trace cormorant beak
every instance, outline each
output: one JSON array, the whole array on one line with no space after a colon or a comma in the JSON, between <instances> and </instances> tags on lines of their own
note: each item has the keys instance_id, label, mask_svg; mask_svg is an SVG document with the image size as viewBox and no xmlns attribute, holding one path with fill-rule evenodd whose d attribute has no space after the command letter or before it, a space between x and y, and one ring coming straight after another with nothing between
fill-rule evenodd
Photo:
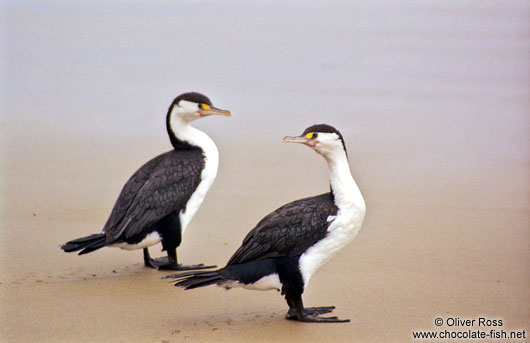
<instances>
[{"instance_id":1,"label":"cormorant beak","mask_svg":"<svg viewBox=\"0 0 530 343\"><path fill-rule=\"evenodd\" d=\"M222 115L230 117L231 116L231 112L229 110L225 110L217 108L213 106L209 106L209 108L207 109L203 109L201 108L197 111L200 116L203 117L213 115Z\"/></svg>"},{"instance_id":2,"label":"cormorant beak","mask_svg":"<svg viewBox=\"0 0 530 343\"><path fill-rule=\"evenodd\" d=\"M287 136L283 138L283 142L286 143L299 143L307 145L311 147L314 147L318 142L318 140L314 139L310 139L305 136Z\"/></svg>"}]
</instances>

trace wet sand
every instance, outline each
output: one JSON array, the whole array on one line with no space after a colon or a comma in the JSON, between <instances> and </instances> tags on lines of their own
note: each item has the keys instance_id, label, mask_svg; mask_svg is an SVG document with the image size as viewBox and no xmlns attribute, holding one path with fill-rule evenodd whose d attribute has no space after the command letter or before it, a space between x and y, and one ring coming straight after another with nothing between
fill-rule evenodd
<instances>
[{"instance_id":1,"label":"wet sand","mask_svg":"<svg viewBox=\"0 0 530 343\"><path fill-rule=\"evenodd\" d=\"M57 245L72 238L98 231L103 223L122 182L134 169L134 159L144 160L125 148L107 151L101 156L96 149L79 150L69 163L59 163L64 152L41 156L31 152L9 168L8 201L2 220L2 302L2 336L8 342L59 341L154 342L181 341L408 341L412 330L434 328L432 322L435 317L457 316L463 318L482 316L504 319L507 328L515 329L527 326L529 297L527 184L517 175L526 173L527 163L502 169L503 177L485 172L446 179L447 187L441 191L429 174L422 182L390 183L384 174L382 157L369 162L373 152L359 152L350 146L351 164L366 197L369 211L363 228L357 239L339 255L315 274L304 296L307 305L337 305L336 314L352 321L342 325L309 325L283 320L287 305L277 292L228 291L215 287L189 291L179 290L160 278L164 273L143 267L141 252L125 252L118 249L105 249L82 257L62 252ZM325 191L326 166L319 156L300 147L283 145L277 140L277 155L270 150L249 149L266 165L276 165L279 170L268 176L253 169L248 176L240 169L240 160L250 164L252 156L239 155L230 157L226 152L236 148L234 143L221 147L223 159L217 182L187 232L179 254L181 261L189 263L203 262L223 265L238 246L247 231L265 214L289 200ZM132 160L126 163L108 157L126 155ZM39 178L35 179L34 168L40 168ZM482 166L493 170L498 166ZM387 164L397 161L384 159Z\"/></svg>"},{"instance_id":2,"label":"wet sand","mask_svg":"<svg viewBox=\"0 0 530 343\"><path fill-rule=\"evenodd\" d=\"M288 201L328 191L326 162L306 147L281 144L282 136L297 134L312 123L326 121L337 126L345 135L352 171L366 199L368 211L364 225L356 240L314 275L303 298L307 306L336 305L335 315L352 320L348 324L320 325L291 322L283 319L288 306L277 292L226 291L215 286L186 292L161 279L165 273L143 267L141 252L104 249L82 257L60 251L59 245L70 239L100 231L124 182L141 164L170 147L164 131L164 114L177 86L159 76L150 86L137 79L110 80L117 65L101 67L97 59L73 69L77 63L43 51L45 64L57 60L74 75L36 68L31 75L17 63L28 58L32 40L30 21L48 19L55 24L39 35L57 34L63 48L77 45L57 31L65 12L77 20L68 21L74 31L85 25L79 8L9 7L8 81L11 86L5 93L7 115L2 115L1 215L0 340L8 342L284 342L411 342L413 330L438 330L433 321L438 317L503 319L505 330L527 329L530 316L530 146L528 63L529 46L519 23L529 8L516 1L502 11L489 2L478 22L470 22L467 30L439 19L473 17L473 13L424 8L413 13L434 17L434 29L396 35L430 66L416 66L406 73L382 58L376 63L387 67L365 87L352 79L323 87L319 82L297 83L287 77L282 88L266 81L258 86L245 79L248 65L223 80L214 80L205 91L219 107L232 109L233 118L209 118L196 123L218 143L221 162L217 180L185 234L178 258L183 262L224 265L245 235L263 216ZM147 11L133 26L140 32L143 24L160 19L158 30L170 21L163 13ZM453 35L438 48L425 41L438 24ZM332 66L319 54L323 83L347 66ZM140 55L140 70L150 70L149 57L169 67L164 55ZM383 75L412 74L396 88L388 87ZM386 41L384 28L377 26L364 32L375 42ZM112 6L100 25L117 16L120 4ZM207 84L189 82L183 91ZM162 256L157 245L150 250L154 256ZM391 18L395 7L380 14ZM507 47L513 49L506 55L497 52ZM69 90L82 79L81 89ZM386 54L404 55L391 48ZM109 78L98 81L91 73ZM278 70L269 79L282 78ZM222 66L224 55L216 50ZM124 57L127 51L111 52ZM11 70L21 71L16 79ZM139 38L145 45L148 35ZM183 72L184 81L192 80Z\"/></svg>"}]
</instances>

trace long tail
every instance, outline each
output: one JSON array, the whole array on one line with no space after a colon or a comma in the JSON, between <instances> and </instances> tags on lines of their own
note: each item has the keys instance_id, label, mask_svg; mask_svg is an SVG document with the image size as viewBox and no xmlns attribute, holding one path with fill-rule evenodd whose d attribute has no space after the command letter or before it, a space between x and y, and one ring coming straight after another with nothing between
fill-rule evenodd
<instances>
[{"instance_id":1,"label":"long tail","mask_svg":"<svg viewBox=\"0 0 530 343\"><path fill-rule=\"evenodd\" d=\"M60 248L66 252L74 252L83 249L79 254L80 255L86 254L96 250L105 246L105 233L99 233L98 234L94 234L84 237L72 240L62 245Z\"/></svg>"},{"instance_id":2,"label":"long tail","mask_svg":"<svg viewBox=\"0 0 530 343\"><path fill-rule=\"evenodd\" d=\"M169 275L168 275L163 278L167 278L176 279L173 281L176 281L175 286L183 287L187 290L211 285L220 283L229 279L221 274L223 268L215 271L195 271Z\"/></svg>"}]
</instances>

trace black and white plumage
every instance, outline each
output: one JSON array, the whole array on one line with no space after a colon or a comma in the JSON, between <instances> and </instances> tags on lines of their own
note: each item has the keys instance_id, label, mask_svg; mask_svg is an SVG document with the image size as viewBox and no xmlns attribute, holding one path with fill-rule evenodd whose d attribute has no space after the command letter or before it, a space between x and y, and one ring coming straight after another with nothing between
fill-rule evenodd
<instances>
[{"instance_id":1,"label":"black and white plumage","mask_svg":"<svg viewBox=\"0 0 530 343\"><path fill-rule=\"evenodd\" d=\"M226 288L239 287L258 290L280 289L290 307L286 318L308 322L345 322L335 317L322 317L318 315L332 312L333 306L325 307L303 308L302 295L313 273L347 244L355 238L362 224L366 208L364 200L350 172L344 141L339 131L325 123L308 127L300 137L285 137L283 141L301 143L311 147L325 158L329 168L331 192L298 200L282 206L265 217L247 234L241 246L230 259L225 267L216 271L183 273L166 276L177 279L175 285L189 289L215 284Z\"/></svg>"},{"instance_id":2,"label":"black and white plumage","mask_svg":"<svg viewBox=\"0 0 530 343\"><path fill-rule=\"evenodd\" d=\"M211 115L231 115L229 111L215 108L207 97L199 93L192 92L182 94L173 100L166 117L166 126L173 149L150 160L132 175L123 188L101 233L95 234L70 241L60 247L66 252L80 251L80 256L106 246L118 247L129 250L136 249L144 249L144 262L147 266L175 270L203 269L213 267L201 265L185 266L178 264L176 248L180 245L184 231L205 197L217 174L219 155L214 142L203 132L189 125L196 119ZM147 247L160 242L167 253L167 258L151 259Z\"/></svg>"}]
</instances>

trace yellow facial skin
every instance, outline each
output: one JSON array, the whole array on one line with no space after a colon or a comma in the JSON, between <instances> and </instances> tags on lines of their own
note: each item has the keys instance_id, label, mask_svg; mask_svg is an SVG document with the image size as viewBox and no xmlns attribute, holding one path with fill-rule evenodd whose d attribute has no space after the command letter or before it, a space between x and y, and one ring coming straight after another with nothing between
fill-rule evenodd
<instances>
[{"instance_id":1,"label":"yellow facial skin","mask_svg":"<svg viewBox=\"0 0 530 343\"><path fill-rule=\"evenodd\" d=\"M311 147L315 147L316 145L320 143L317 138L318 134L315 132L310 132L303 136L298 136L292 137L294 136L288 136L284 137L283 142L294 143L299 143L307 145Z\"/></svg>"},{"instance_id":2,"label":"yellow facial skin","mask_svg":"<svg viewBox=\"0 0 530 343\"><path fill-rule=\"evenodd\" d=\"M203 103L200 103L202 104L198 104L199 108L196 112L202 117L212 115L218 115L231 116L231 112L227 110L223 110L207 104Z\"/></svg>"}]
</instances>

